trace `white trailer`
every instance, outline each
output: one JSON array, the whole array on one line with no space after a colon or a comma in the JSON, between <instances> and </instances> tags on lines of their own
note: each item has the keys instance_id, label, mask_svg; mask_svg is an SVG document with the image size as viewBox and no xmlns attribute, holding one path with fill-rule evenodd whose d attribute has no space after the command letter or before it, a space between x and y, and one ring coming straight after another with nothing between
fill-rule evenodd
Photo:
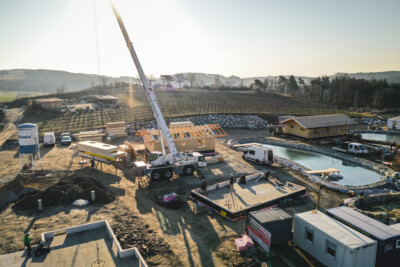
<instances>
[{"instance_id":1,"label":"white trailer","mask_svg":"<svg viewBox=\"0 0 400 267\"><path fill-rule=\"evenodd\" d=\"M249 147L245 150L243 152L242 158L245 160L249 160L254 162L257 164L262 164L269 165L273 163L274 161L274 155L273 150L259 145L256 145Z\"/></svg>"},{"instance_id":2,"label":"white trailer","mask_svg":"<svg viewBox=\"0 0 400 267\"><path fill-rule=\"evenodd\" d=\"M375 266L376 253L377 249L377 242L334 219L318 211L314 210L294 215L294 241L297 245L310 254L323 264L330 267L336 266L351 267L362 267Z\"/></svg>"}]
</instances>

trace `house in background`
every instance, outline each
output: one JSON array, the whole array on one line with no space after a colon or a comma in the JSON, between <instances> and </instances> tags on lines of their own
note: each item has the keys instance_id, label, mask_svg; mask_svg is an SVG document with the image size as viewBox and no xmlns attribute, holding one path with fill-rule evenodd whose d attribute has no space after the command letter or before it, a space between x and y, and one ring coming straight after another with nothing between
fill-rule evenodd
<instances>
[{"instance_id":1,"label":"house in background","mask_svg":"<svg viewBox=\"0 0 400 267\"><path fill-rule=\"evenodd\" d=\"M291 135L307 139L313 139L322 138L343 136L349 133L349 126L356 124L352 119L347 116L343 114L334 114L332 115L320 115L316 116L296 117L289 118L281 122L285 127L289 135Z\"/></svg>"},{"instance_id":2,"label":"house in background","mask_svg":"<svg viewBox=\"0 0 400 267\"><path fill-rule=\"evenodd\" d=\"M108 95L95 95L94 98L96 102L100 105L101 105L105 107L114 107L118 105L119 105L120 99L117 97L112 96Z\"/></svg>"},{"instance_id":3,"label":"house in background","mask_svg":"<svg viewBox=\"0 0 400 267\"><path fill-rule=\"evenodd\" d=\"M400 130L400 116L392 118L391 118L387 120L387 124L388 130L395 129Z\"/></svg>"},{"instance_id":4,"label":"house in background","mask_svg":"<svg viewBox=\"0 0 400 267\"><path fill-rule=\"evenodd\" d=\"M43 109L52 110L58 110L62 107L63 103L63 100L58 98L46 98L42 99L39 99L35 100L35 103L42 107Z\"/></svg>"}]
</instances>

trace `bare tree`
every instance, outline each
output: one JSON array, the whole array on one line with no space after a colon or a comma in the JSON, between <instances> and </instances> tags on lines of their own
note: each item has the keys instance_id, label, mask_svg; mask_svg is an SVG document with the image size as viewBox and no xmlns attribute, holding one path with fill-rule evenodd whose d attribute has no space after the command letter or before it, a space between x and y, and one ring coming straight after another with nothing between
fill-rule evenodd
<instances>
[{"instance_id":1,"label":"bare tree","mask_svg":"<svg viewBox=\"0 0 400 267\"><path fill-rule=\"evenodd\" d=\"M155 78L153 74L149 74L151 75L146 75L146 77L148 81L150 86L152 85L152 84L155 80Z\"/></svg>"},{"instance_id":2,"label":"bare tree","mask_svg":"<svg viewBox=\"0 0 400 267\"><path fill-rule=\"evenodd\" d=\"M56 89L56 94L60 95L66 92L66 88L65 88L64 84L59 85Z\"/></svg>"},{"instance_id":3,"label":"bare tree","mask_svg":"<svg viewBox=\"0 0 400 267\"><path fill-rule=\"evenodd\" d=\"M184 75L181 73L179 74L175 74L175 80L179 85L180 90L182 87L182 85L186 79Z\"/></svg>"},{"instance_id":4,"label":"bare tree","mask_svg":"<svg viewBox=\"0 0 400 267\"><path fill-rule=\"evenodd\" d=\"M213 76L214 80L214 86L217 90L218 89L221 87L221 75L216 74L216 75Z\"/></svg>"},{"instance_id":5,"label":"bare tree","mask_svg":"<svg viewBox=\"0 0 400 267\"><path fill-rule=\"evenodd\" d=\"M163 85L171 86L171 82L175 79L172 78L174 77L170 75L161 75L161 77Z\"/></svg>"},{"instance_id":6,"label":"bare tree","mask_svg":"<svg viewBox=\"0 0 400 267\"><path fill-rule=\"evenodd\" d=\"M136 78L138 82L138 85L141 86L142 84L139 74L138 75L137 73Z\"/></svg>"},{"instance_id":7,"label":"bare tree","mask_svg":"<svg viewBox=\"0 0 400 267\"><path fill-rule=\"evenodd\" d=\"M186 76L186 78L189 82L191 88L193 88L195 86L197 78L197 75L194 73L188 73Z\"/></svg>"}]
</instances>

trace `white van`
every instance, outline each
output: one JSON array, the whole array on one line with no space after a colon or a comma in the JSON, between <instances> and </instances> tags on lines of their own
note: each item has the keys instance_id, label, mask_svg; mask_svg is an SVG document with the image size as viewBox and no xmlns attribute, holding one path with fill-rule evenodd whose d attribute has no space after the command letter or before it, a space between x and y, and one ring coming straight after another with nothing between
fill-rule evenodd
<instances>
[{"instance_id":1,"label":"white van","mask_svg":"<svg viewBox=\"0 0 400 267\"><path fill-rule=\"evenodd\" d=\"M44 133L43 142L44 146L54 146L56 142L56 138L55 137L54 132L46 132Z\"/></svg>"},{"instance_id":2,"label":"white van","mask_svg":"<svg viewBox=\"0 0 400 267\"><path fill-rule=\"evenodd\" d=\"M242 157L244 160L248 160L256 162L256 164L262 164L269 165L273 163L274 161L274 153L272 149L267 148L260 146L254 146L247 148L243 153Z\"/></svg>"}]
</instances>

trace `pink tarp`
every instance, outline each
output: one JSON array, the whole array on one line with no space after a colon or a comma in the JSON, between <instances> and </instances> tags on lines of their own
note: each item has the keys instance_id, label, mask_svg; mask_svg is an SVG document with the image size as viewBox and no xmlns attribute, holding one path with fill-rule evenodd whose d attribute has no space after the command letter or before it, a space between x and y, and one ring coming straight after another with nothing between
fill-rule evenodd
<instances>
[{"instance_id":1,"label":"pink tarp","mask_svg":"<svg viewBox=\"0 0 400 267\"><path fill-rule=\"evenodd\" d=\"M163 198L164 202L169 202L175 199L176 197L177 199L177 194L173 193L165 195L164 196Z\"/></svg>"},{"instance_id":2,"label":"pink tarp","mask_svg":"<svg viewBox=\"0 0 400 267\"><path fill-rule=\"evenodd\" d=\"M243 235L242 238L243 242L244 242L246 247L253 247L254 245L253 241L252 241L251 237L250 237L247 235Z\"/></svg>"}]
</instances>

